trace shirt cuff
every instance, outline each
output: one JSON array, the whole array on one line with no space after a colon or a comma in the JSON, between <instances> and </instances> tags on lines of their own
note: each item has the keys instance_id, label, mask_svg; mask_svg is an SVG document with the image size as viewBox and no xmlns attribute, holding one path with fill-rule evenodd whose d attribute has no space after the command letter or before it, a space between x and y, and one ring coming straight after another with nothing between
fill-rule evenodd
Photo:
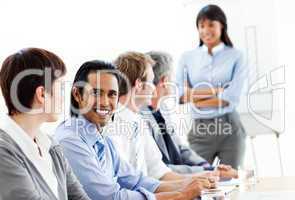
<instances>
[{"instance_id":1,"label":"shirt cuff","mask_svg":"<svg viewBox=\"0 0 295 200\"><path fill-rule=\"evenodd\" d=\"M160 185L160 181L156 179L150 177L144 176L140 184L140 188L144 188L143 187L148 191L154 193Z\"/></svg>"},{"instance_id":2,"label":"shirt cuff","mask_svg":"<svg viewBox=\"0 0 295 200\"><path fill-rule=\"evenodd\" d=\"M215 168L212 166L208 166L203 168L205 169L203 170L208 171L214 171Z\"/></svg>"},{"instance_id":3,"label":"shirt cuff","mask_svg":"<svg viewBox=\"0 0 295 200\"><path fill-rule=\"evenodd\" d=\"M197 166L201 166L206 167L211 165L206 161L204 161L199 163L198 162Z\"/></svg>"}]
</instances>

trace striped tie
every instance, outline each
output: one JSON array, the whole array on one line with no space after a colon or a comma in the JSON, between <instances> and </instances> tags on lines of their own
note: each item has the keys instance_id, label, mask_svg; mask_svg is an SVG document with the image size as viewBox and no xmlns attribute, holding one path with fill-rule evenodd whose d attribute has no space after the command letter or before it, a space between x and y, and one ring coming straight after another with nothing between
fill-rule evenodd
<instances>
[{"instance_id":1,"label":"striped tie","mask_svg":"<svg viewBox=\"0 0 295 200\"><path fill-rule=\"evenodd\" d=\"M93 146L97 154L99 161L101 165L102 169L104 169L106 161L105 158L105 146L101 141L97 140L94 146Z\"/></svg>"}]
</instances>

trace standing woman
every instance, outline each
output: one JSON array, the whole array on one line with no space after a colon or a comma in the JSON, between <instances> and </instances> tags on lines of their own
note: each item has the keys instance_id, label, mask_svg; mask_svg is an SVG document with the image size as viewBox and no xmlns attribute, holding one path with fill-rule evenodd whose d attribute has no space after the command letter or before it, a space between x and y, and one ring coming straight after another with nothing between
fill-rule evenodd
<instances>
[{"instance_id":1,"label":"standing woman","mask_svg":"<svg viewBox=\"0 0 295 200\"><path fill-rule=\"evenodd\" d=\"M199 13L197 17L196 24L200 40L198 47L183 54L180 60L176 75L176 79L180 92L180 102L185 103L190 102L193 121L193 125L187 138L192 149L211 163L217 155L221 163L231 165L236 170L243 160L245 149L245 132L238 115L236 108L238 104L243 86L248 75L248 70L246 66L241 52L234 48L227 31L227 21L224 13L221 8L215 5L206 5Z\"/></svg>"},{"instance_id":2,"label":"standing woman","mask_svg":"<svg viewBox=\"0 0 295 200\"><path fill-rule=\"evenodd\" d=\"M7 200L89 200L82 187L73 173L68 163L63 155L61 147L54 143L49 136L40 131L40 126L46 122L53 122L57 120L57 116L56 112L62 112L58 109L62 102L61 93L62 76L66 73L66 68L62 60L54 54L46 50L34 48L24 49L10 56L3 62L0 73L0 83L5 102L8 109L8 114L4 114L0 119L0 200Z\"/></svg>"}]
</instances>

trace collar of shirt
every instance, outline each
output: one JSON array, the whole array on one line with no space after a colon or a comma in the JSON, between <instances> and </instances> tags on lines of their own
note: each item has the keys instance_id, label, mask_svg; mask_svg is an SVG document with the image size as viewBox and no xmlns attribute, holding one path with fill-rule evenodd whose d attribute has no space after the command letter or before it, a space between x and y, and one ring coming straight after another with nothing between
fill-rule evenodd
<instances>
[{"instance_id":1,"label":"collar of shirt","mask_svg":"<svg viewBox=\"0 0 295 200\"><path fill-rule=\"evenodd\" d=\"M50 147L54 145L48 135L43 133L39 130L35 138L37 145L34 141L16 122L7 115L0 116L1 123L0 128L8 134L18 145L22 150L27 157L34 165L50 188L54 194L58 197L58 183L55 175L53 170L49 171L48 170L52 169L52 159L49 152ZM42 158L40 154L38 147L40 148L42 153Z\"/></svg>"},{"instance_id":2,"label":"collar of shirt","mask_svg":"<svg viewBox=\"0 0 295 200\"><path fill-rule=\"evenodd\" d=\"M93 147L96 142L98 142L103 145L104 145L103 131L101 134L97 129L97 126L93 123L86 119L84 116L80 115L76 118L74 118L75 120L76 128L79 130L76 130L90 147Z\"/></svg>"},{"instance_id":3,"label":"collar of shirt","mask_svg":"<svg viewBox=\"0 0 295 200\"><path fill-rule=\"evenodd\" d=\"M0 126L0 128L4 131L18 144L25 154L30 160L40 159L40 157L38 147L34 141L30 137L18 124L7 115L5 114L0 117L0 121L2 122ZM36 136L36 140L39 146L48 153L52 143L48 136L40 131L39 131L37 135Z\"/></svg>"},{"instance_id":4,"label":"collar of shirt","mask_svg":"<svg viewBox=\"0 0 295 200\"><path fill-rule=\"evenodd\" d=\"M216 54L224 49L225 45L223 42L220 42L217 46L213 47L212 51L212 55L216 55ZM204 43L201 47L201 50L208 53L208 48Z\"/></svg>"},{"instance_id":5,"label":"collar of shirt","mask_svg":"<svg viewBox=\"0 0 295 200\"><path fill-rule=\"evenodd\" d=\"M124 106L121 104L118 105L119 111L120 112L116 113L116 116L114 116L118 119L131 122L135 122L139 123L141 119L140 114L136 113L131 110L126 106Z\"/></svg>"}]
</instances>

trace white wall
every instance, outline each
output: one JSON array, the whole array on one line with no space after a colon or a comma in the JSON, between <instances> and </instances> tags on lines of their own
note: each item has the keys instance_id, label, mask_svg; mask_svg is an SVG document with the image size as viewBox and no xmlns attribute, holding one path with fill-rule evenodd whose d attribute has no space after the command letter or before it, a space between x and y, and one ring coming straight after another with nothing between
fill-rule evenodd
<instances>
[{"instance_id":1,"label":"white wall","mask_svg":"<svg viewBox=\"0 0 295 200\"><path fill-rule=\"evenodd\" d=\"M216 3L222 7L227 14L229 25L229 33L235 45L246 52L245 26L256 26L257 40L257 62L250 53L250 63L254 72L259 72L260 75L282 64L287 64L286 59L292 58L289 39L294 36L288 32L292 24L290 15L295 19L288 1L268 0L225 0L221 1L181 0L140 0L126 0L122 1L110 0L59 1L29 0L24 1L10 0L2 0L0 4L0 25L1 29L0 40L0 63L4 60L8 55L24 47L41 47L53 51L63 58L69 69L67 80L71 81L78 67L86 60L93 59L113 60L118 54L127 50L145 51L154 50L162 50L171 53L175 58L175 64L182 52L198 45L198 38L195 26L195 18L200 8L204 5L210 3ZM265 175L271 175L273 171L278 175L278 166L272 162L276 151L271 150L273 145L272 138L263 137L257 141L257 150L262 161L261 164L264 169ZM284 143L283 155L285 155L284 161L287 167L287 174L294 174L290 166L294 166L289 152L293 147L289 137L295 128L287 125L286 132L282 139ZM291 124L295 109L288 108L288 115ZM2 98L0 104L0 112L6 111ZM240 110L245 110L245 99L240 105ZM45 127L51 132L56 124ZM254 80L258 75L254 73L250 75ZM288 64L294 64L293 58ZM70 102L67 96L66 102ZM251 155L248 150L247 156ZM293 74L289 71L288 75Z\"/></svg>"},{"instance_id":2,"label":"white wall","mask_svg":"<svg viewBox=\"0 0 295 200\"><path fill-rule=\"evenodd\" d=\"M295 39L295 22L294 24L295 13L293 7L293 1L289 0L275 0L276 9L277 17L278 15L277 21L278 29L277 27L278 37L278 59L279 65L285 65L286 69L285 76L286 82L285 86L286 94L286 101L285 108L286 106L285 114L286 118L285 123L285 133L282 137L281 141L282 145L283 158L286 174L290 174L295 175L295 166L294 155L295 149L294 145L295 137L294 131L294 127L295 105L294 107L295 98L294 91L295 81L294 77L295 71L294 49Z\"/></svg>"}]
</instances>

